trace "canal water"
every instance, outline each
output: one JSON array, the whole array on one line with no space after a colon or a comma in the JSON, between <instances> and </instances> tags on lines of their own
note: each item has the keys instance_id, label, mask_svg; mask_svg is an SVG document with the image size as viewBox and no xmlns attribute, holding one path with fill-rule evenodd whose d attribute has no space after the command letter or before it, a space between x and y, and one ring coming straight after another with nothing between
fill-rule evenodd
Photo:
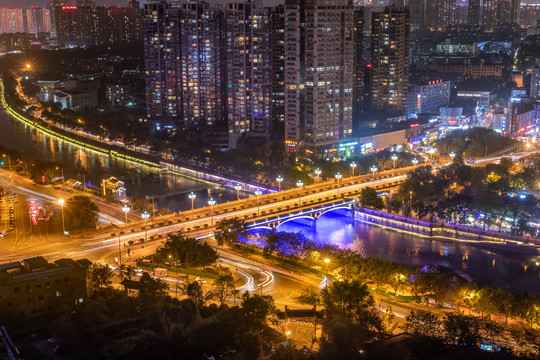
<instances>
[{"instance_id":1,"label":"canal water","mask_svg":"<svg viewBox=\"0 0 540 360\"><path fill-rule=\"evenodd\" d=\"M161 207L167 207L174 211L191 209L191 202L186 195L193 191L197 196L194 203L195 207L204 207L211 196L219 203L237 199L236 191L229 188L173 174L149 167L84 149L42 133L15 119L14 119L1 108L0 113L0 143L8 148L17 150L24 159L28 159L28 166L31 166L31 160L36 159L44 161L52 161L63 164L65 178L76 178L82 181L85 173L86 181L99 186L102 179L112 175L124 181L128 196L136 195L143 196L154 196L156 204Z\"/></svg>"},{"instance_id":2,"label":"canal water","mask_svg":"<svg viewBox=\"0 0 540 360\"><path fill-rule=\"evenodd\" d=\"M467 275L481 285L488 285L496 288L503 287L512 290L524 290L540 292L540 266L536 264L540 261L540 256L509 253L496 250L492 250L462 242L430 239L388 229L365 223L345 215L330 212L320 216L316 222L303 220L293 220L278 226L277 231L296 232L301 232L307 237L319 243L336 245L345 249L351 249L366 257L377 257L413 268L420 268L427 264L442 265L452 269L459 273Z\"/></svg>"}]
</instances>

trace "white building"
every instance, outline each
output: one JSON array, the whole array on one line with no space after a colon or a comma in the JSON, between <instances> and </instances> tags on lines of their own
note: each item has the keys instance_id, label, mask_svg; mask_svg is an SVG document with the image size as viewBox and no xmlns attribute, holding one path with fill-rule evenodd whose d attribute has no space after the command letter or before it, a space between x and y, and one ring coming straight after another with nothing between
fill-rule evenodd
<instances>
[{"instance_id":1,"label":"white building","mask_svg":"<svg viewBox=\"0 0 540 360\"><path fill-rule=\"evenodd\" d=\"M440 108L448 105L450 101L450 81L434 80L436 81L431 81L424 85L417 85L413 87L412 91L409 95L408 113L409 117L414 117L414 114L427 113L438 113Z\"/></svg>"}]
</instances>

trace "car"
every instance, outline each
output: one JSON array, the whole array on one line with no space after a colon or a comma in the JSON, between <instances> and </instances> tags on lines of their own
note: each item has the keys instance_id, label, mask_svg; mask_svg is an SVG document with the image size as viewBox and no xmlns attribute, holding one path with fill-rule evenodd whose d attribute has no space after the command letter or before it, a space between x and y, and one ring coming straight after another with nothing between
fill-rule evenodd
<instances>
[{"instance_id":1,"label":"car","mask_svg":"<svg viewBox=\"0 0 540 360\"><path fill-rule=\"evenodd\" d=\"M195 280L196 281L202 284L205 284L206 283L206 279L205 281L204 279L200 277L196 277Z\"/></svg>"}]
</instances>

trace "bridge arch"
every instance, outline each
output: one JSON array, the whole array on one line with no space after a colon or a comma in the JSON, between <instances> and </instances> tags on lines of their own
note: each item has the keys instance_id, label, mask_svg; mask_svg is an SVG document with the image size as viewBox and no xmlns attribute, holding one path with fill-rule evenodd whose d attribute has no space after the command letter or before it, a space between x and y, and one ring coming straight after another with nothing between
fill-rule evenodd
<instances>
[{"instance_id":1,"label":"bridge arch","mask_svg":"<svg viewBox=\"0 0 540 360\"><path fill-rule=\"evenodd\" d=\"M287 222L294 220L305 219L309 219L309 220L313 221L316 219L312 216L308 215L299 215L301 216L296 216L285 219L279 223L276 227L276 228L282 225Z\"/></svg>"},{"instance_id":2,"label":"bridge arch","mask_svg":"<svg viewBox=\"0 0 540 360\"><path fill-rule=\"evenodd\" d=\"M339 206L341 207L332 208L324 210L317 214L317 217L319 217L330 212L334 212L338 210L347 210L350 212L352 212L352 210L350 206Z\"/></svg>"}]
</instances>

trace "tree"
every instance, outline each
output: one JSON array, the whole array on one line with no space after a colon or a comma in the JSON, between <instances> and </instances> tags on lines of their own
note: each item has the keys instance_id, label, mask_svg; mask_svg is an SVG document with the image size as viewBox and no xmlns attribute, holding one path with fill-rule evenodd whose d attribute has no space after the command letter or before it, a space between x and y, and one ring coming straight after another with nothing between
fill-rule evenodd
<instances>
[{"instance_id":1,"label":"tree","mask_svg":"<svg viewBox=\"0 0 540 360\"><path fill-rule=\"evenodd\" d=\"M323 292L323 301L326 311L326 316L328 320L348 319L352 321L360 323L368 329L380 331L381 327L380 319L373 313L372 309L374 301L366 285L361 283L357 280L346 280L335 282Z\"/></svg>"},{"instance_id":2,"label":"tree","mask_svg":"<svg viewBox=\"0 0 540 360\"><path fill-rule=\"evenodd\" d=\"M221 305L225 302L227 296L235 287L233 276L229 273L230 274L220 275L215 281L213 285L214 290L213 292L215 297L217 298Z\"/></svg>"},{"instance_id":3,"label":"tree","mask_svg":"<svg viewBox=\"0 0 540 360\"><path fill-rule=\"evenodd\" d=\"M316 358L323 360L359 360L365 358L365 349L366 345L373 337L372 333L363 325L350 319L343 319L329 322L326 326L327 339L322 339L319 352Z\"/></svg>"},{"instance_id":4,"label":"tree","mask_svg":"<svg viewBox=\"0 0 540 360\"><path fill-rule=\"evenodd\" d=\"M169 234L165 243L162 247L158 249L156 253L157 257L164 261L171 258L174 263L183 268L194 268L208 266L215 263L219 257L218 253L208 244L191 237L186 236L182 234Z\"/></svg>"},{"instance_id":5,"label":"tree","mask_svg":"<svg viewBox=\"0 0 540 360\"><path fill-rule=\"evenodd\" d=\"M92 290L98 294L101 295L104 289L109 287L112 283L113 273L110 267L106 265L102 265L98 263L94 263L89 270L91 286Z\"/></svg>"},{"instance_id":6,"label":"tree","mask_svg":"<svg viewBox=\"0 0 540 360\"><path fill-rule=\"evenodd\" d=\"M99 210L97 206L89 197L77 195L67 200L64 206L64 212L66 228L71 229L95 228L97 224Z\"/></svg>"},{"instance_id":7,"label":"tree","mask_svg":"<svg viewBox=\"0 0 540 360\"><path fill-rule=\"evenodd\" d=\"M384 208L384 204L383 199L379 197L377 192L374 188L370 187L366 187L361 189L360 198L362 206L379 210Z\"/></svg>"},{"instance_id":8,"label":"tree","mask_svg":"<svg viewBox=\"0 0 540 360\"><path fill-rule=\"evenodd\" d=\"M420 310L413 310L406 316L405 320L406 322L404 326L405 331L412 333L413 335L438 338L437 337L441 336L441 322L437 315L431 312Z\"/></svg>"},{"instance_id":9,"label":"tree","mask_svg":"<svg viewBox=\"0 0 540 360\"><path fill-rule=\"evenodd\" d=\"M138 296L142 306L146 309L155 307L160 301L164 299L167 294L168 287L165 281L151 277L148 273L144 272L141 277L138 284Z\"/></svg>"},{"instance_id":10,"label":"tree","mask_svg":"<svg viewBox=\"0 0 540 360\"><path fill-rule=\"evenodd\" d=\"M193 281L187 285L187 292L188 298L196 304L198 308L202 308L202 306L204 306L206 299L204 295L202 286L199 281Z\"/></svg>"},{"instance_id":11,"label":"tree","mask_svg":"<svg viewBox=\"0 0 540 360\"><path fill-rule=\"evenodd\" d=\"M249 332L245 332L241 334L238 343L243 356L247 360L257 360L262 352L262 346L263 342L262 338L260 334L256 332L251 331Z\"/></svg>"},{"instance_id":12,"label":"tree","mask_svg":"<svg viewBox=\"0 0 540 360\"><path fill-rule=\"evenodd\" d=\"M391 325L395 317L395 315L393 312L392 307L388 305L386 311L384 315L384 320L386 321L386 325L387 331L390 330Z\"/></svg>"},{"instance_id":13,"label":"tree","mask_svg":"<svg viewBox=\"0 0 540 360\"><path fill-rule=\"evenodd\" d=\"M453 313L447 313L443 321L443 326L448 341L451 342L457 341L459 346L470 346L476 343L480 340L481 320L478 318L471 316Z\"/></svg>"},{"instance_id":14,"label":"tree","mask_svg":"<svg viewBox=\"0 0 540 360\"><path fill-rule=\"evenodd\" d=\"M245 292L242 297L241 308L242 308L243 318L248 329L254 331L261 331L266 325L268 319L274 314L276 310L273 297L269 295L250 295L249 292Z\"/></svg>"},{"instance_id":15,"label":"tree","mask_svg":"<svg viewBox=\"0 0 540 360\"><path fill-rule=\"evenodd\" d=\"M181 301L179 311L179 320L185 327L189 327L198 321L199 317L199 309L195 302L188 298Z\"/></svg>"},{"instance_id":16,"label":"tree","mask_svg":"<svg viewBox=\"0 0 540 360\"><path fill-rule=\"evenodd\" d=\"M230 219L226 219L219 221L216 225L216 231L218 232L215 236L216 240L220 246L226 243L233 243L238 241L239 235L245 228L245 223L237 217Z\"/></svg>"}]
</instances>

